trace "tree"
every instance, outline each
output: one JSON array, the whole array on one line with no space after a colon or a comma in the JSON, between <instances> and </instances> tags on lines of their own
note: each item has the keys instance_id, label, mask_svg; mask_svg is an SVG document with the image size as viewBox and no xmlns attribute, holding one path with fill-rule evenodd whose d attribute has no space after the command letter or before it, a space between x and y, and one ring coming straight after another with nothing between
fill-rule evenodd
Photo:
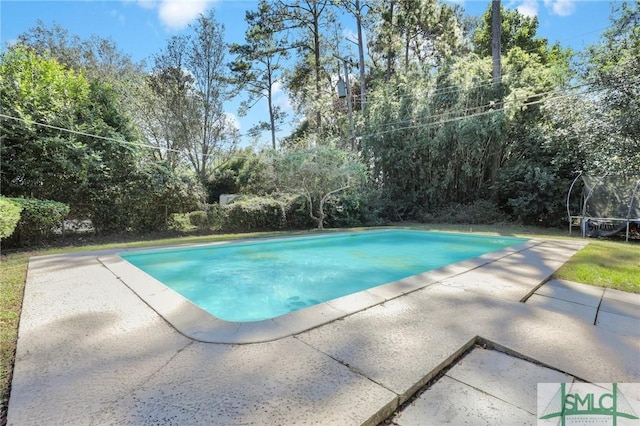
<instances>
[{"instance_id":1,"label":"tree","mask_svg":"<svg viewBox=\"0 0 640 426\"><path fill-rule=\"evenodd\" d=\"M299 108L306 111L308 115L307 119L312 123L316 132L321 133L323 129L323 110L326 106L331 104L328 100L328 96L333 96L333 86L329 73L325 67L327 63L326 56L330 57L332 62L335 60L331 54L327 55L330 44L324 40L335 30L337 34L337 24L330 0L279 0L278 7L276 15L283 30L293 32L298 37L289 45L297 50L299 59L294 66L293 71L289 73L287 86Z\"/></svg>"},{"instance_id":2,"label":"tree","mask_svg":"<svg viewBox=\"0 0 640 426\"><path fill-rule=\"evenodd\" d=\"M281 35L282 23L275 19L273 6L265 0L261 0L256 12L247 12L245 19L249 27L245 34L246 44L234 44L230 46L231 53L237 55L236 60L231 64L231 68L236 77L236 83L249 93L248 99L241 104L240 114L243 115L261 99L266 100L270 121L258 123L249 133L259 133L263 130L268 130L271 134L272 147L276 150L276 132L286 115L282 108L274 104L274 86L282 81L282 69L281 60L288 58L289 54L284 40Z\"/></svg>"},{"instance_id":3,"label":"tree","mask_svg":"<svg viewBox=\"0 0 640 426\"><path fill-rule=\"evenodd\" d=\"M586 58L588 62L583 72L584 79L589 85L598 102L597 116L605 118L605 123L597 132L599 143L593 147L600 159L601 164L606 164L610 171L640 170L640 118L637 112L640 108L640 0L629 3L622 3L614 8L611 27L603 33L602 41L588 49Z\"/></svg>"},{"instance_id":4,"label":"tree","mask_svg":"<svg viewBox=\"0 0 640 426\"><path fill-rule=\"evenodd\" d=\"M18 36L18 43L32 49L37 56L44 58L54 58L61 64L69 69L82 72L89 81L97 80L112 87L118 96L123 114L134 117L136 110L136 88L143 84L142 80L144 75L145 62L135 63L130 56L119 50L114 40L102 38L96 35L92 35L87 39L83 39L78 36L72 35L63 27L55 23L49 27L38 19L36 26Z\"/></svg>"},{"instance_id":5,"label":"tree","mask_svg":"<svg viewBox=\"0 0 640 426\"><path fill-rule=\"evenodd\" d=\"M190 26L194 33L189 37L187 46L187 69L194 79L195 96L199 120L199 129L198 135L189 141L187 156L202 184L205 185L215 165L215 161L225 158L225 151L229 151L237 144L238 130L229 119L223 108L224 102L228 99L230 81L227 71L226 46L224 42L224 26L216 21L212 9L205 15L200 15L195 24Z\"/></svg>"},{"instance_id":6,"label":"tree","mask_svg":"<svg viewBox=\"0 0 640 426\"><path fill-rule=\"evenodd\" d=\"M170 166L174 170L182 165L185 160L190 141L198 138L200 119L194 79L187 69L187 59L186 55L188 43L187 37L175 36L169 40L166 48L160 53L154 57L154 68L137 90L138 107L137 112L138 124L147 143L157 148L153 152L157 159L167 161Z\"/></svg>"},{"instance_id":7,"label":"tree","mask_svg":"<svg viewBox=\"0 0 640 426\"><path fill-rule=\"evenodd\" d=\"M288 152L284 154L278 159L276 167L278 175L279 189L285 192L289 192L304 197L308 205L309 215L316 223L319 230L323 229L326 215L324 209L325 204L332 195L358 187L365 179L365 167L352 155L345 151L328 146L322 146L312 149Z\"/></svg>"},{"instance_id":8,"label":"tree","mask_svg":"<svg viewBox=\"0 0 640 426\"><path fill-rule=\"evenodd\" d=\"M17 44L2 55L0 62L0 108L4 115L0 123L1 186L3 195L55 200L69 204L75 217L90 218L98 232L131 230L146 231L166 227L169 214L181 210L186 200L181 196L188 193L196 200L199 186L184 182L183 186L161 165L149 161L129 119L123 112L118 95L112 87L99 81L88 81L83 75L64 67L55 60L39 57L30 49ZM158 208L164 209L164 214L158 215Z\"/></svg>"},{"instance_id":9,"label":"tree","mask_svg":"<svg viewBox=\"0 0 640 426\"><path fill-rule=\"evenodd\" d=\"M546 39L542 38L536 38L539 22L536 16L532 17L523 15L516 10L509 10L500 5L500 15L502 19L502 23L500 39L501 52L503 55L516 46L528 53L536 53L546 58L548 44ZM493 35L492 6L491 2L482 17L480 25L473 34L473 40L474 50L480 57L492 56L492 37Z\"/></svg>"},{"instance_id":10,"label":"tree","mask_svg":"<svg viewBox=\"0 0 640 426\"><path fill-rule=\"evenodd\" d=\"M461 21L461 16L456 9L433 0L386 0L378 4L377 11L381 18L378 25L374 26L370 44L374 62L380 69L379 56L384 60L384 81L389 82L392 74L400 70L406 73L413 71L419 71L425 74L444 63L455 54L462 51L463 43Z\"/></svg>"},{"instance_id":11,"label":"tree","mask_svg":"<svg viewBox=\"0 0 640 426\"><path fill-rule=\"evenodd\" d=\"M51 126L88 131L94 130L90 124L82 119L89 111L91 86L83 76L67 69L55 60L38 57L32 50L21 45L17 45L2 54L0 66L0 111L10 117L2 117L1 128L2 193L11 196L23 195L35 198L57 200L69 203L76 198L78 190L86 181L81 172L92 158L88 147L76 136L64 133L47 126Z\"/></svg>"}]
</instances>

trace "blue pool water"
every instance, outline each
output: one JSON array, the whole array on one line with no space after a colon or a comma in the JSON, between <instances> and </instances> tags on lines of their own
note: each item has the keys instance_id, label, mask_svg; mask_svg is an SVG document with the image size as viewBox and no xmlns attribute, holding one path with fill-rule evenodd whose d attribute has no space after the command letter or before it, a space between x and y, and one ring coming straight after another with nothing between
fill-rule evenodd
<instances>
[{"instance_id":1,"label":"blue pool water","mask_svg":"<svg viewBox=\"0 0 640 426\"><path fill-rule=\"evenodd\" d=\"M205 246L183 249L160 250L122 254L122 258L144 271L218 318L229 321L246 322L272 318L303 308L478 256L526 241L522 239L509 237L495 237L415 231L393 230L257 241Z\"/></svg>"}]
</instances>

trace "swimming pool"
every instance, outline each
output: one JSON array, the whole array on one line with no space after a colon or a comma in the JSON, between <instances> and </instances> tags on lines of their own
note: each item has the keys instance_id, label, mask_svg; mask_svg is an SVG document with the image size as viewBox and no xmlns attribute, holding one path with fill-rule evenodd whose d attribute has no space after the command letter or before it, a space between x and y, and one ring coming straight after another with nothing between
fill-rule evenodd
<instances>
[{"instance_id":1,"label":"swimming pool","mask_svg":"<svg viewBox=\"0 0 640 426\"><path fill-rule=\"evenodd\" d=\"M484 236L421 231L387 230L343 234L250 241L186 248L127 253L122 253L121 257L217 318L231 322L248 322L272 319L301 309L402 279L524 242L521 238Z\"/></svg>"}]
</instances>

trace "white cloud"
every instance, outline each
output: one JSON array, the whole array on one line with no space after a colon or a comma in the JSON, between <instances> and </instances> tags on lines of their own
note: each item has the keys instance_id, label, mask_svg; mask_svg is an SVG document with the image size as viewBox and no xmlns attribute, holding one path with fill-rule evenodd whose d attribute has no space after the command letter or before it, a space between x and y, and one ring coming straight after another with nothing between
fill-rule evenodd
<instances>
[{"instance_id":1,"label":"white cloud","mask_svg":"<svg viewBox=\"0 0 640 426\"><path fill-rule=\"evenodd\" d=\"M164 25L171 29L178 30L184 28L200 14L205 12L211 1L189 0L161 0L159 7L159 17Z\"/></svg>"},{"instance_id":2,"label":"white cloud","mask_svg":"<svg viewBox=\"0 0 640 426\"><path fill-rule=\"evenodd\" d=\"M198 15L205 12L209 6L217 0L137 0L136 4L141 7L147 9L158 9L158 18L164 26L172 30L180 30L184 28L199 16ZM126 2L133 0L123 0Z\"/></svg>"},{"instance_id":3,"label":"white cloud","mask_svg":"<svg viewBox=\"0 0 640 426\"><path fill-rule=\"evenodd\" d=\"M233 113L229 112L225 112L224 115L224 119L225 127L234 129L239 132L241 128L240 122L237 116Z\"/></svg>"},{"instance_id":4,"label":"white cloud","mask_svg":"<svg viewBox=\"0 0 640 426\"><path fill-rule=\"evenodd\" d=\"M292 111L293 107L290 99L288 95L283 89L282 83L280 81L276 81L273 86L273 105L280 107L284 111Z\"/></svg>"},{"instance_id":5,"label":"white cloud","mask_svg":"<svg viewBox=\"0 0 640 426\"><path fill-rule=\"evenodd\" d=\"M142 7L146 9L153 9L156 5L157 2L153 0L138 0L137 4Z\"/></svg>"},{"instance_id":6,"label":"white cloud","mask_svg":"<svg viewBox=\"0 0 640 426\"><path fill-rule=\"evenodd\" d=\"M576 8L575 0L544 0L546 6L550 9L553 14L560 16L568 16L574 13Z\"/></svg>"},{"instance_id":7,"label":"white cloud","mask_svg":"<svg viewBox=\"0 0 640 426\"><path fill-rule=\"evenodd\" d=\"M519 13L525 16L534 17L538 15L539 5L537 0L526 0L516 8Z\"/></svg>"}]
</instances>

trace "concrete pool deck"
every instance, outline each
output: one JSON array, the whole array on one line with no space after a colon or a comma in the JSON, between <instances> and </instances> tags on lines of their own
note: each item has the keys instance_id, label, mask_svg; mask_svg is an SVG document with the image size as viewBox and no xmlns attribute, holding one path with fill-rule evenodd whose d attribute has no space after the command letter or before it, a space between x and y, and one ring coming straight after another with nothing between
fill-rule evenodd
<instances>
[{"instance_id":1,"label":"concrete pool deck","mask_svg":"<svg viewBox=\"0 0 640 426\"><path fill-rule=\"evenodd\" d=\"M240 345L201 342L181 335L98 260L114 252L95 252L31 258L29 266L8 415L8 425L201 424L312 424L345 425L376 424L390 417L421 388L459 360L460 356L479 345L488 346L582 381L598 383L640 383L640 323L635 296L606 291L595 295L567 282L541 284L585 243L579 240L544 241L467 271L444 276L421 288L315 328L269 342ZM496 378L496 387L513 388L513 377L506 375ZM598 298L595 326L582 307L593 308L593 298ZM461 374L453 372L438 381L444 387ZM530 389L531 399L518 407L530 412L536 389ZM481 391L464 395L479 401L483 398ZM465 402L454 397L451 407Z\"/></svg>"}]
</instances>

